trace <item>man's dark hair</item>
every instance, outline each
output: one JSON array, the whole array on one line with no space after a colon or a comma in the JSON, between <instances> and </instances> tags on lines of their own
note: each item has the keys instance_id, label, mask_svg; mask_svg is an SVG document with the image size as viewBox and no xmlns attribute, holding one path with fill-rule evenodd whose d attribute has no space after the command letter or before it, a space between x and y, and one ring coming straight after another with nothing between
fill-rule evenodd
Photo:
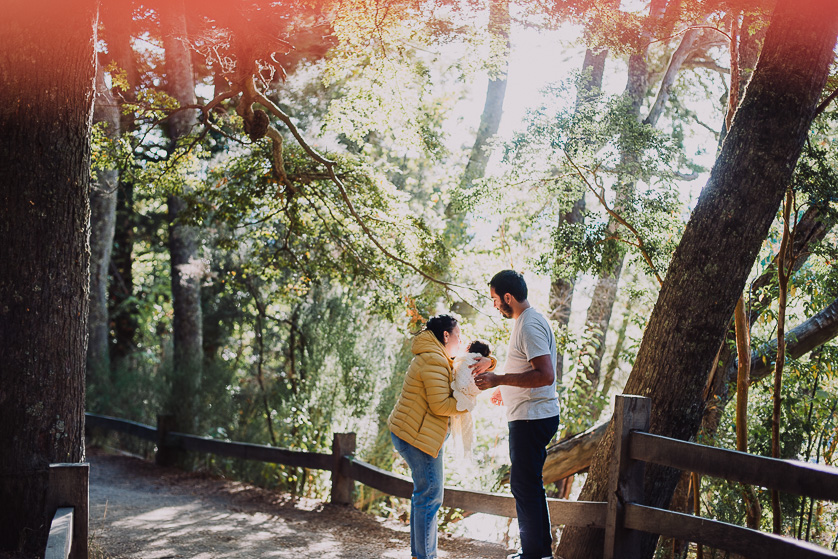
<instances>
[{"instance_id":1,"label":"man's dark hair","mask_svg":"<svg viewBox=\"0 0 838 559\"><path fill-rule=\"evenodd\" d=\"M523 277L520 273L513 270L503 270L495 275L488 284L502 300L506 293L510 294L519 302L526 300L528 292L526 283Z\"/></svg>"},{"instance_id":2,"label":"man's dark hair","mask_svg":"<svg viewBox=\"0 0 838 559\"><path fill-rule=\"evenodd\" d=\"M452 316L444 314L430 317L426 324L426 329L431 331L440 342L444 344L444 332L451 333L458 323L457 319Z\"/></svg>"},{"instance_id":3,"label":"man's dark hair","mask_svg":"<svg viewBox=\"0 0 838 559\"><path fill-rule=\"evenodd\" d=\"M491 347L488 341L479 339L471 342L467 348L467 352L472 353L478 353L484 357L488 357L491 353Z\"/></svg>"}]
</instances>

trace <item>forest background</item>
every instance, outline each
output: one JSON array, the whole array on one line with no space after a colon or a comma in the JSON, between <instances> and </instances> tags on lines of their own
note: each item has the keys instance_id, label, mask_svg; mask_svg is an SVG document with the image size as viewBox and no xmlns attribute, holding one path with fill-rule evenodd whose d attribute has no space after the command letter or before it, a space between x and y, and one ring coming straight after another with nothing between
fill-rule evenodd
<instances>
[{"instance_id":1,"label":"forest background","mask_svg":"<svg viewBox=\"0 0 838 559\"><path fill-rule=\"evenodd\" d=\"M502 363L510 325L493 312L487 293L487 279L504 267L522 271L531 287L530 301L551 319L560 347L562 423L544 471L552 496L577 496L617 394L623 391L671 261L757 62L775 4L769 1L431 1L372 0L300 2L102 3L99 17L90 199L90 288L85 410L153 424L160 413L173 415L176 431L310 451L329 451L334 432L357 432L359 457L382 468L408 473L392 448L385 423L410 358L410 339L433 313L457 312L466 338L487 338ZM835 78L831 72L782 206L765 237L725 341L705 376L701 443L833 465L837 452L838 293L835 160ZM836 549L838 510L832 505L684 475L670 506L809 540ZM502 490L508 462L503 412L483 398L476 412L474 459L446 456L448 483L472 489ZM180 464L302 495L323 496L327 481L315 471L213 457L180 456ZM406 518L407 503L359 486L356 505L377 514ZM445 510L442 526L484 536L514 537L514 528L463 519L462 511ZM656 554L675 558L693 552L680 542L660 541Z\"/></svg>"}]
</instances>

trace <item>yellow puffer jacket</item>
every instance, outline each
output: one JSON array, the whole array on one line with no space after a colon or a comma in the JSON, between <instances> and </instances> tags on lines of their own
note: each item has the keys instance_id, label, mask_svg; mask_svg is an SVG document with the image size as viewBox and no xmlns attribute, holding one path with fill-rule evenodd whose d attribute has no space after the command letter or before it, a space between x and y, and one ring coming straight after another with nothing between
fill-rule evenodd
<instances>
[{"instance_id":1,"label":"yellow puffer jacket","mask_svg":"<svg viewBox=\"0 0 838 559\"><path fill-rule=\"evenodd\" d=\"M436 459L447 435L449 424L449 416L464 413L457 410L456 401L452 394L451 383L453 379L453 360L449 358L443 346L431 331L426 330L419 333L413 340L412 349L414 356L407 371L400 396L388 420L388 425L393 434Z\"/></svg>"}]
</instances>

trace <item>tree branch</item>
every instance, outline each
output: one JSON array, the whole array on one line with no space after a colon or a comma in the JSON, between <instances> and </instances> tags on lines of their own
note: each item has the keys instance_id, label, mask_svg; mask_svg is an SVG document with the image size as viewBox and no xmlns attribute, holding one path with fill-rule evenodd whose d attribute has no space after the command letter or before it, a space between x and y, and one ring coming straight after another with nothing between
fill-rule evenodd
<instances>
[{"instance_id":1,"label":"tree branch","mask_svg":"<svg viewBox=\"0 0 838 559\"><path fill-rule=\"evenodd\" d=\"M582 171L571 158L567 151L562 149L568 161L589 189L604 207L607 213L613 217L617 222L625 227L634 235L638 242L637 246L647 264L649 265L657 281L662 285L663 281L646 250L640 233L620 215L608 206L604 196L604 187L596 188L590 183Z\"/></svg>"}]
</instances>

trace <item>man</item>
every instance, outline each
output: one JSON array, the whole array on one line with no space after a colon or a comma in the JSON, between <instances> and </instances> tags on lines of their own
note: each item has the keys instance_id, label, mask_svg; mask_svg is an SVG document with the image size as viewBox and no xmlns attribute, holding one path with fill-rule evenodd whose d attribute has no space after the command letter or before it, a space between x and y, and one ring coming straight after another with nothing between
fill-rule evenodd
<instances>
[{"instance_id":1,"label":"man","mask_svg":"<svg viewBox=\"0 0 838 559\"><path fill-rule=\"evenodd\" d=\"M482 391L500 385L503 403L507 408L511 465L510 484L516 503L522 550L508 559L550 559L552 555L552 534L542 475L547 446L557 431L560 411L556 386L555 366L557 355L555 338L547 320L528 303L526 282L520 273L510 270L504 270L495 275L489 283L490 293L495 306L505 318L513 318L515 322L510 338L503 375L476 370L475 382Z\"/></svg>"}]
</instances>

